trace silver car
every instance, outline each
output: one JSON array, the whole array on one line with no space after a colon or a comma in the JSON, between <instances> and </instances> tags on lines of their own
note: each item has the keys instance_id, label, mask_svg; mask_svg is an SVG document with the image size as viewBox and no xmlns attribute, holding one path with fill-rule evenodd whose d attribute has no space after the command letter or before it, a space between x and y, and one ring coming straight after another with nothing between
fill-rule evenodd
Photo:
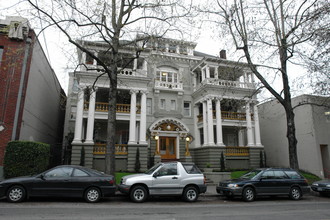
<instances>
[{"instance_id":1,"label":"silver car","mask_svg":"<svg viewBox=\"0 0 330 220\"><path fill-rule=\"evenodd\" d=\"M165 163L159 163L154 166L143 174L137 174L125 176L121 179L121 183L118 187L119 191L130 196L130 199L134 202L144 202L148 196L158 195L157 196L181 195L184 200L188 202L193 202L197 200L200 193L205 193L207 188L203 174L194 163L170 162Z\"/></svg>"}]
</instances>

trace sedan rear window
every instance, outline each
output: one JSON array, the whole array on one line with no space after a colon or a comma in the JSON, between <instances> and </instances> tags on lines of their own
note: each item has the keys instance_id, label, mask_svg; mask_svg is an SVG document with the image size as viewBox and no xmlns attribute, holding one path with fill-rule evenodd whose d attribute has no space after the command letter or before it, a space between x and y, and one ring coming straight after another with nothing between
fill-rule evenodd
<instances>
[{"instance_id":1,"label":"sedan rear window","mask_svg":"<svg viewBox=\"0 0 330 220\"><path fill-rule=\"evenodd\" d=\"M188 174L200 174L202 173L196 165L192 164L183 164L184 169L185 169Z\"/></svg>"}]
</instances>

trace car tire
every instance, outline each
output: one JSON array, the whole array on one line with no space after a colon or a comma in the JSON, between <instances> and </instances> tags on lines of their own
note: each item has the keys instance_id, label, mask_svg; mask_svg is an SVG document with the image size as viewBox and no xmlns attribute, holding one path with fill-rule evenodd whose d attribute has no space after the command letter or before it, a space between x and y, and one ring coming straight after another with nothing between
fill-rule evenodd
<instances>
[{"instance_id":1,"label":"car tire","mask_svg":"<svg viewBox=\"0 0 330 220\"><path fill-rule=\"evenodd\" d=\"M289 195L290 199L294 200L298 200L301 199L302 195L301 191L299 187L292 187L290 190Z\"/></svg>"},{"instance_id":2,"label":"car tire","mask_svg":"<svg viewBox=\"0 0 330 220\"><path fill-rule=\"evenodd\" d=\"M185 201L190 202L195 202L198 198L199 194L198 193L198 189L197 191L196 187L191 186L186 188L185 187L183 194L183 196L182 196Z\"/></svg>"},{"instance_id":3,"label":"car tire","mask_svg":"<svg viewBox=\"0 0 330 220\"><path fill-rule=\"evenodd\" d=\"M251 202L255 200L256 194L253 188L251 187L248 187L244 188L242 196L244 201L249 202Z\"/></svg>"},{"instance_id":4,"label":"car tire","mask_svg":"<svg viewBox=\"0 0 330 220\"><path fill-rule=\"evenodd\" d=\"M95 187L90 187L92 188L88 188L85 193L84 197L86 201L86 202L90 203L94 203L98 202L101 198L101 193L99 189Z\"/></svg>"},{"instance_id":5,"label":"car tire","mask_svg":"<svg viewBox=\"0 0 330 220\"><path fill-rule=\"evenodd\" d=\"M17 185L10 187L8 191L7 192L7 200L10 202L15 203L22 202L26 197L26 191L24 187Z\"/></svg>"},{"instance_id":6,"label":"car tire","mask_svg":"<svg viewBox=\"0 0 330 220\"><path fill-rule=\"evenodd\" d=\"M145 202L148 196L148 194L146 188L143 186L136 186L134 187L133 187L130 193L130 197L131 201L135 202L136 203L140 203Z\"/></svg>"}]
</instances>

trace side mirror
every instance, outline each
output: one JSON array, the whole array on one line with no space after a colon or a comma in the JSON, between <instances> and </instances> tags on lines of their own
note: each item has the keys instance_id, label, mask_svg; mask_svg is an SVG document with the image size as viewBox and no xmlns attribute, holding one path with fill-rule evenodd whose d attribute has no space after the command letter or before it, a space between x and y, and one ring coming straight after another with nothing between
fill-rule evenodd
<instances>
[{"instance_id":1,"label":"side mirror","mask_svg":"<svg viewBox=\"0 0 330 220\"><path fill-rule=\"evenodd\" d=\"M44 174L40 174L39 178L40 176L40 179L45 180Z\"/></svg>"},{"instance_id":2,"label":"side mirror","mask_svg":"<svg viewBox=\"0 0 330 220\"><path fill-rule=\"evenodd\" d=\"M157 173L156 171L153 175L154 178L157 178L159 175L158 171Z\"/></svg>"}]
</instances>

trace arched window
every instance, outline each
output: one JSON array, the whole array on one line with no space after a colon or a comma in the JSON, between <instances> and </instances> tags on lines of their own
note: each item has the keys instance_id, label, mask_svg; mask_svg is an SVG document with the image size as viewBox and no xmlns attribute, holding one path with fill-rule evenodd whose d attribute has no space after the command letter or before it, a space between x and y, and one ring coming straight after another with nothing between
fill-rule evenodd
<instances>
[{"instance_id":1,"label":"arched window","mask_svg":"<svg viewBox=\"0 0 330 220\"><path fill-rule=\"evenodd\" d=\"M156 76L156 80L158 81L172 83L178 83L178 73L177 69L170 67L163 67L165 66L157 68Z\"/></svg>"}]
</instances>

